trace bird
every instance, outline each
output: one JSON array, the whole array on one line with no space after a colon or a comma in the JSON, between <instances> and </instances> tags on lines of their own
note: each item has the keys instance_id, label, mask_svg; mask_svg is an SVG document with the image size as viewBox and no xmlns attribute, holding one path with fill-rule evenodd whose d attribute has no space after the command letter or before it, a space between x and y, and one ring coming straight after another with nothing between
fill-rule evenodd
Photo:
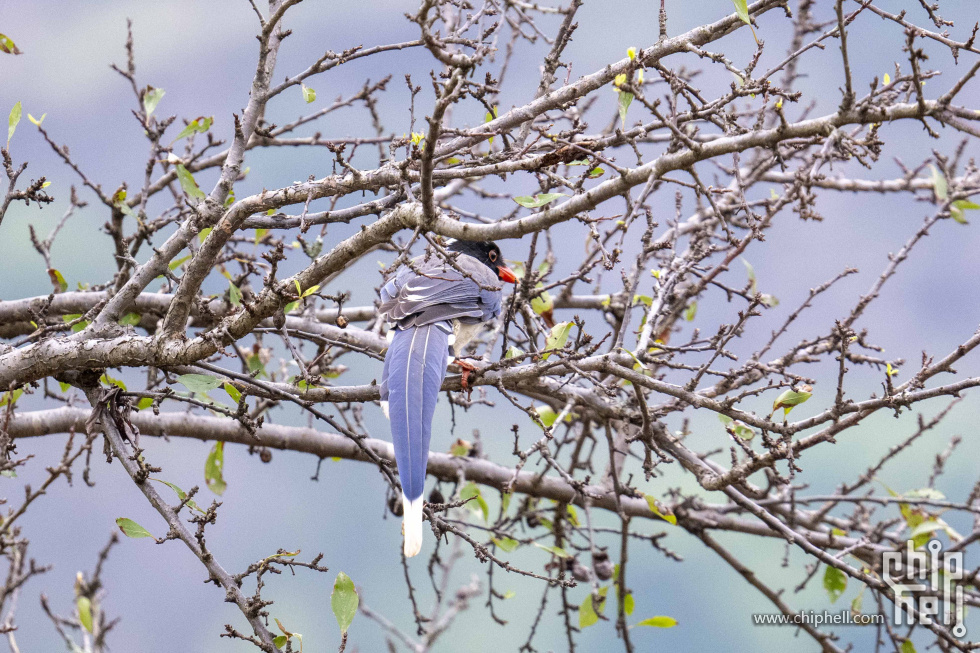
<instances>
[{"instance_id":1,"label":"bird","mask_svg":"<svg viewBox=\"0 0 980 653\"><path fill-rule=\"evenodd\" d=\"M390 324L381 385L381 406L390 422L392 439L402 492L404 551L406 557L416 556L422 548L423 493L432 423L439 392L450 360L463 368L463 388L468 389L467 376L476 368L460 359L466 345L478 334L484 323L498 317L501 311L503 282L516 283L517 277L505 264L499 247L491 241L452 240L447 245L448 255L444 258L432 254L414 259L381 289L379 312Z\"/></svg>"}]
</instances>

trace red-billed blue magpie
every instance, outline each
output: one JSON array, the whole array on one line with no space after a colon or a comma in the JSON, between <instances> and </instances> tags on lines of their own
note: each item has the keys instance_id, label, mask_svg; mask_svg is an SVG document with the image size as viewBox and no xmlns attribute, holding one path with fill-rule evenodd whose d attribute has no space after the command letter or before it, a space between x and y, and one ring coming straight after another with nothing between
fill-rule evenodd
<instances>
[{"instance_id":1,"label":"red-billed blue magpie","mask_svg":"<svg viewBox=\"0 0 980 653\"><path fill-rule=\"evenodd\" d=\"M493 242L452 241L448 246L451 261L434 256L416 258L382 288L379 312L394 326L387 332L391 343L386 353L381 386L382 406L391 423L392 440L402 489L403 509L404 553L408 557L418 554L422 544L423 494L433 415L447 366L447 354L458 359L466 345L478 332L483 323L496 318L501 312L501 281L515 283L517 279L512 271L504 265L500 249Z\"/></svg>"}]
</instances>

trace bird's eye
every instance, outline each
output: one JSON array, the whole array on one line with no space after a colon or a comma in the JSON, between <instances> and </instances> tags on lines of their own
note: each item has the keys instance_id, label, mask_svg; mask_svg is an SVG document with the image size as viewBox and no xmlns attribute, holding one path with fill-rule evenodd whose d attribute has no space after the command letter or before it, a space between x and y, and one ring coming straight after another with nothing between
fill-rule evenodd
<instances>
[{"instance_id":1,"label":"bird's eye","mask_svg":"<svg viewBox=\"0 0 980 653\"><path fill-rule=\"evenodd\" d=\"M498 257L497 258L497 253L494 251L490 251L488 255L490 261L492 262L496 262Z\"/></svg>"}]
</instances>

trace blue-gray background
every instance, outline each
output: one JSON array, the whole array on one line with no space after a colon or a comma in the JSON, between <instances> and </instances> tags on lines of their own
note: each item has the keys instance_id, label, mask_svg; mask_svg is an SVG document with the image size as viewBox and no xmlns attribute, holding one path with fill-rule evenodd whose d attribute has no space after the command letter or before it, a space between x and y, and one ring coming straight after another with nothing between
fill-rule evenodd
<instances>
[{"instance_id":1,"label":"blue-gray background","mask_svg":"<svg viewBox=\"0 0 980 653\"><path fill-rule=\"evenodd\" d=\"M243 108L254 69L256 19L245 0L143 2L38 0L28 3L0 0L0 27L26 54L0 57L0 113L22 100L25 115L10 146L15 161L30 160L29 176L47 175L57 202L41 211L14 206L0 228L0 301L49 292L43 261L29 246L27 224L45 234L66 207L68 186L80 183L43 142L25 116L46 113L45 127L108 192L124 180L138 188L147 145L130 112L134 101L125 82L107 66L124 61L125 19L134 19L139 81L167 90L157 113L189 118L214 114L216 135L230 137L231 114ZM277 601L271 610L314 651L335 648L339 637L328 603L334 572L344 570L356 581L365 602L411 633L411 618L398 559L398 521L383 518L383 486L375 471L359 463L325 461L318 484L310 481L316 461L308 456L280 453L266 466L237 446L226 453L224 506L208 540L221 563L234 572L282 547L324 553L330 575L301 574L272 579L265 595ZM819 207L826 220L804 223L789 212L778 217L765 242L753 244L746 254L760 280L760 290L776 295L782 303L756 322L736 352L749 354L815 286L849 266L862 270L815 303L815 311L794 326L782 345L827 331L833 319L843 317L932 208L909 198L823 193ZM687 559L679 565L640 545L630 560L637 619L662 613L679 619L678 628L634 630L638 650L782 650L797 643L793 629L752 627L749 614L773 608L693 538L677 531L665 543ZM202 567L178 544L126 539L107 564L105 609L122 619L109 642L119 651L233 651L247 646L217 637L227 621L242 627L240 616L204 578ZM37 604L42 590L60 612L70 612L75 571L90 569L117 516L129 516L160 535L164 525L117 466L95 459L93 489L59 482L21 520L34 558L55 568L25 586L18 610L18 640L23 651L57 650L62 646ZM978 228L946 221L937 225L859 323L890 357L918 362L923 351L940 357L977 329ZM280 53L276 81L303 69L324 50L411 40L418 34L402 15L417 8L405 0L339 3L308 0L289 14L293 32ZM575 79L623 57L628 46L649 46L657 37L656 2L588 1L578 15L579 28L565 55ZM419 49L358 61L311 80L319 107L389 73L394 76L380 109L387 133L409 132L405 72L423 87L418 114L431 107L430 58ZM977 477L976 402L968 397L942 426L887 468L880 478L899 492L924 485L933 457L955 433L966 439L938 487L954 500L964 500ZM805 457L803 479L820 493L853 478L914 429L914 417L882 415ZM494 625L477 599L434 651L516 650L527 634L542 587L498 572L495 586L517 594L496 607L509 626ZM69 284L104 281L113 271L109 238L99 231L107 214L93 203L69 222L52 253ZM895 26L867 13L851 27L851 61L858 93L902 61L903 35ZM781 543L722 536L766 580L787 588L792 604L818 610L831 607L817 580L795 596L804 558L794 550L785 569ZM331 171L326 150L282 149L248 154L249 178L236 188L239 196ZM834 171L883 179L901 174L892 156L915 166L934 149L951 155L961 135L944 128L934 141L914 122L882 127L886 148L876 170L836 166ZM510 423L520 422L525 447L536 437L533 424L499 403L458 417L456 434L437 429L432 448L445 450L452 439L479 427L489 452L499 461L510 461ZM836 41L803 57L802 102L787 108L791 118L813 101L815 116L835 109L842 80ZM149 460L164 467L164 477L184 487L202 484L207 444L188 441L149 442ZM528 100L536 86L543 45L523 47L507 75L500 111ZM19 500L22 482L38 483L63 446L63 435L21 442L18 453L36 456L18 480L1 479L7 500ZM688 2L668 1L671 35L732 12L730 1ZM789 21L774 11L759 20L758 34L768 43L761 70L782 59L790 32ZM352 291L357 304L372 301L380 256L366 259L330 289ZM337 112L315 128L329 138L372 134L366 113L359 108ZM948 53L927 43L931 65L944 73L926 84L926 93L935 98L974 58L965 53L956 67ZM692 325L711 332L740 308L709 291ZM693 442L704 449L728 446L715 417L706 413L691 420ZM974 0L944 1L943 14L957 22L950 35L964 41L977 15ZM535 644L542 650L565 650L553 594ZM267 118L280 124L311 110L293 88L271 104ZM351 644L364 652L383 649L381 629L359 616L351 629ZM793 414L804 417L828 405L834 369L814 367L818 394ZM744 66L755 46L747 29L711 45ZM853 399L880 390L881 374L859 368L847 386ZM599 624L581 635L584 651L607 646L615 636L610 624ZM732 75L715 67L697 81L707 95L725 91ZM671 486L693 490L690 480L674 473L639 487L660 496ZM360 383L378 376L379 365L350 359L347 382ZM533 178L516 176L487 184L519 195L536 191ZM454 107L456 125L481 123L484 111L471 102ZM377 407L367 407L367 425L378 438L388 435ZM522 550L510 555L518 565L540 566L543 552ZM850 627L843 634L867 650L873 633ZM654 199L664 220L673 214L673 191ZM559 242L582 242L574 225L554 230ZM612 92L591 127L605 125L614 112ZM457 568L456 584L483 569L471 561ZM976 107L979 83L971 82L959 102ZM490 215L511 209L487 202L468 205ZM977 374L975 355L956 367L960 375ZM272 417L279 423L305 423L302 418L283 410ZM524 255L524 243L504 243L509 259ZM579 250L575 245L558 249L569 268ZM834 610L847 606L858 590L853 582ZM421 559L411 566L418 586L425 587ZM818 2L818 18L829 20L832 3ZM330 227L327 247L350 230ZM763 414L772 398L763 395L751 409ZM603 289L615 291L619 269L606 278ZM744 270L734 268L728 279L744 284ZM928 21L916 5L909 15L925 26ZM33 397L23 398L21 409L42 407ZM971 529L969 520L950 520L962 533ZM930 415L946 404L936 400L922 409ZM449 410L442 405L436 423L448 424ZM726 184L705 167L706 183ZM588 590L581 586L570 593L577 604ZM209 188L214 175L200 174L201 187ZM594 331L604 328L597 316L591 316ZM656 533L659 523L638 527Z\"/></svg>"}]
</instances>

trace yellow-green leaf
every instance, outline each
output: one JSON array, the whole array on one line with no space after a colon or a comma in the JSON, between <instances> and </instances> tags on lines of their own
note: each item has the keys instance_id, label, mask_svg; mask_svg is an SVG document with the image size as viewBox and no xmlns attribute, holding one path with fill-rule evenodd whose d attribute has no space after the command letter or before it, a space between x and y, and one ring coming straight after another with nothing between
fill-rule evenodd
<instances>
[{"instance_id":1,"label":"yellow-green leaf","mask_svg":"<svg viewBox=\"0 0 980 653\"><path fill-rule=\"evenodd\" d=\"M677 519L675 514L668 508L664 506L652 496L648 495L644 495L649 508L656 516L673 525L677 525Z\"/></svg>"},{"instance_id":2,"label":"yellow-green leaf","mask_svg":"<svg viewBox=\"0 0 980 653\"><path fill-rule=\"evenodd\" d=\"M140 314L133 312L125 314L119 321L119 324L125 326L135 326L139 324L141 320Z\"/></svg>"},{"instance_id":3,"label":"yellow-green leaf","mask_svg":"<svg viewBox=\"0 0 980 653\"><path fill-rule=\"evenodd\" d=\"M656 616L644 620L634 625L637 626L654 627L663 628L670 628L676 626L678 622L674 619L668 616Z\"/></svg>"},{"instance_id":4,"label":"yellow-green leaf","mask_svg":"<svg viewBox=\"0 0 980 653\"><path fill-rule=\"evenodd\" d=\"M341 571L336 578L331 597L331 607L342 633L346 633L356 614L359 602L359 598L355 587L351 579Z\"/></svg>"},{"instance_id":5,"label":"yellow-green leaf","mask_svg":"<svg viewBox=\"0 0 980 653\"><path fill-rule=\"evenodd\" d=\"M563 193L546 193L544 194L537 194L534 196L522 196L514 197L513 200L520 205L529 208L537 208L549 204L560 197L567 196Z\"/></svg>"},{"instance_id":6,"label":"yellow-green leaf","mask_svg":"<svg viewBox=\"0 0 980 653\"><path fill-rule=\"evenodd\" d=\"M573 322L562 322L554 326L546 340L545 349L549 351L560 349L565 346L568 339ZM546 353L541 356L546 361L550 355L550 353Z\"/></svg>"},{"instance_id":7,"label":"yellow-green leaf","mask_svg":"<svg viewBox=\"0 0 980 653\"><path fill-rule=\"evenodd\" d=\"M213 117L199 117L187 125L176 137L173 142L175 142L193 134L198 133L204 133L209 130L213 122Z\"/></svg>"},{"instance_id":8,"label":"yellow-green leaf","mask_svg":"<svg viewBox=\"0 0 980 653\"><path fill-rule=\"evenodd\" d=\"M232 305L236 306L240 306L242 299L242 295L240 290L233 282L229 280L229 299Z\"/></svg>"},{"instance_id":9,"label":"yellow-green leaf","mask_svg":"<svg viewBox=\"0 0 980 653\"><path fill-rule=\"evenodd\" d=\"M178 382L185 386L189 390L196 393L203 394L220 386L222 382L216 377L210 375L200 374L185 374L177 377Z\"/></svg>"},{"instance_id":10,"label":"yellow-green leaf","mask_svg":"<svg viewBox=\"0 0 980 653\"><path fill-rule=\"evenodd\" d=\"M227 485L223 477L223 466L224 462L223 455L224 441L218 441L212 448L206 460L205 469L205 481L208 488L214 493L220 496L225 490Z\"/></svg>"},{"instance_id":11,"label":"yellow-green leaf","mask_svg":"<svg viewBox=\"0 0 980 653\"><path fill-rule=\"evenodd\" d=\"M8 131L7 148L9 148L9 144L12 137L21 118L22 112L22 106L20 100L14 104L8 118Z\"/></svg>"},{"instance_id":12,"label":"yellow-green leaf","mask_svg":"<svg viewBox=\"0 0 980 653\"><path fill-rule=\"evenodd\" d=\"M191 173L181 164L176 164L176 173L182 189L188 196L197 199L203 199L207 196L199 187Z\"/></svg>"},{"instance_id":13,"label":"yellow-green leaf","mask_svg":"<svg viewBox=\"0 0 980 653\"><path fill-rule=\"evenodd\" d=\"M40 127L46 117L46 113L43 113L39 119L34 118L29 112L28 117L31 122L36 126Z\"/></svg>"},{"instance_id":14,"label":"yellow-green leaf","mask_svg":"<svg viewBox=\"0 0 980 653\"><path fill-rule=\"evenodd\" d=\"M223 388L226 392L237 405L241 399L241 392L234 386L227 382L223 383Z\"/></svg>"},{"instance_id":15,"label":"yellow-green leaf","mask_svg":"<svg viewBox=\"0 0 980 653\"><path fill-rule=\"evenodd\" d=\"M460 499L467 502L469 509L476 514L482 514L484 521L488 521L489 515L489 507L486 501L482 496L480 489L475 483L469 481L460 491Z\"/></svg>"},{"instance_id":16,"label":"yellow-green leaf","mask_svg":"<svg viewBox=\"0 0 980 653\"><path fill-rule=\"evenodd\" d=\"M835 567L828 565L826 568L823 580L823 585L832 604L843 594L846 589L847 583L847 575L842 571Z\"/></svg>"},{"instance_id":17,"label":"yellow-green leaf","mask_svg":"<svg viewBox=\"0 0 980 653\"><path fill-rule=\"evenodd\" d=\"M164 89L156 88L148 86L143 95L143 105L148 117L152 114L162 98L165 94Z\"/></svg>"},{"instance_id":18,"label":"yellow-green leaf","mask_svg":"<svg viewBox=\"0 0 980 653\"><path fill-rule=\"evenodd\" d=\"M9 37L3 34L0 34L0 52L17 55L22 54L22 52Z\"/></svg>"},{"instance_id":19,"label":"yellow-green leaf","mask_svg":"<svg viewBox=\"0 0 980 653\"><path fill-rule=\"evenodd\" d=\"M811 387L805 384L800 391L789 389L780 394L774 403L771 415L780 408L784 408L784 415L788 415L792 408L805 402L812 396Z\"/></svg>"},{"instance_id":20,"label":"yellow-green leaf","mask_svg":"<svg viewBox=\"0 0 980 653\"><path fill-rule=\"evenodd\" d=\"M131 519L119 517L115 520L117 525L125 536L132 538L140 538L153 537L146 529Z\"/></svg>"},{"instance_id":21,"label":"yellow-green leaf","mask_svg":"<svg viewBox=\"0 0 980 653\"><path fill-rule=\"evenodd\" d=\"M306 86L305 84L301 84L302 95L304 102L308 104L314 102L316 99L316 91L310 87Z\"/></svg>"},{"instance_id":22,"label":"yellow-green leaf","mask_svg":"<svg viewBox=\"0 0 980 653\"><path fill-rule=\"evenodd\" d=\"M599 621L599 615L604 611L605 603L605 595L596 601L593 594L589 593L582 602L579 608L579 628L582 629L593 625Z\"/></svg>"},{"instance_id":23,"label":"yellow-green leaf","mask_svg":"<svg viewBox=\"0 0 980 653\"><path fill-rule=\"evenodd\" d=\"M948 188L946 179L944 174L933 165L930 165L932 181L934 192L938 200L945 201L948 196Z\"/></svg>"},{"instance_id":24,"label":"yellow-green leaf","mask_svg":"<svg viewBox=\"0 0 980 653\"><path fill-rule=\"evenodd\" d=\"M92 607L90 599L84 596L79 596L76 600L76 604L79 621L84 629L90 633L93 633L93 624Z\"/></svg>"},{"instance_id":25,"label":"yellow-green leaf","mask_svg":"<svg viewBox=\"0 0 980 653\"><path fill-rule=\"evenodd\" d=\"M512 552L521 544L516 540L509 537L503 536L499 538L495 537L491 539L499 548L505 552Z\"/></svg>"},{"instance_id":26,"label":"yellow-green leaf","mask_svg":"<svg viewBox=\"0 0 980 653\"><path fill-rule=\"evenodd\" d=\"M620 91L618 101L618 109L621 120L621 125L625 130L625 120L629 106L630 106L634 98L634 94L626 91Z\"/></svg>"}]
</instances>

